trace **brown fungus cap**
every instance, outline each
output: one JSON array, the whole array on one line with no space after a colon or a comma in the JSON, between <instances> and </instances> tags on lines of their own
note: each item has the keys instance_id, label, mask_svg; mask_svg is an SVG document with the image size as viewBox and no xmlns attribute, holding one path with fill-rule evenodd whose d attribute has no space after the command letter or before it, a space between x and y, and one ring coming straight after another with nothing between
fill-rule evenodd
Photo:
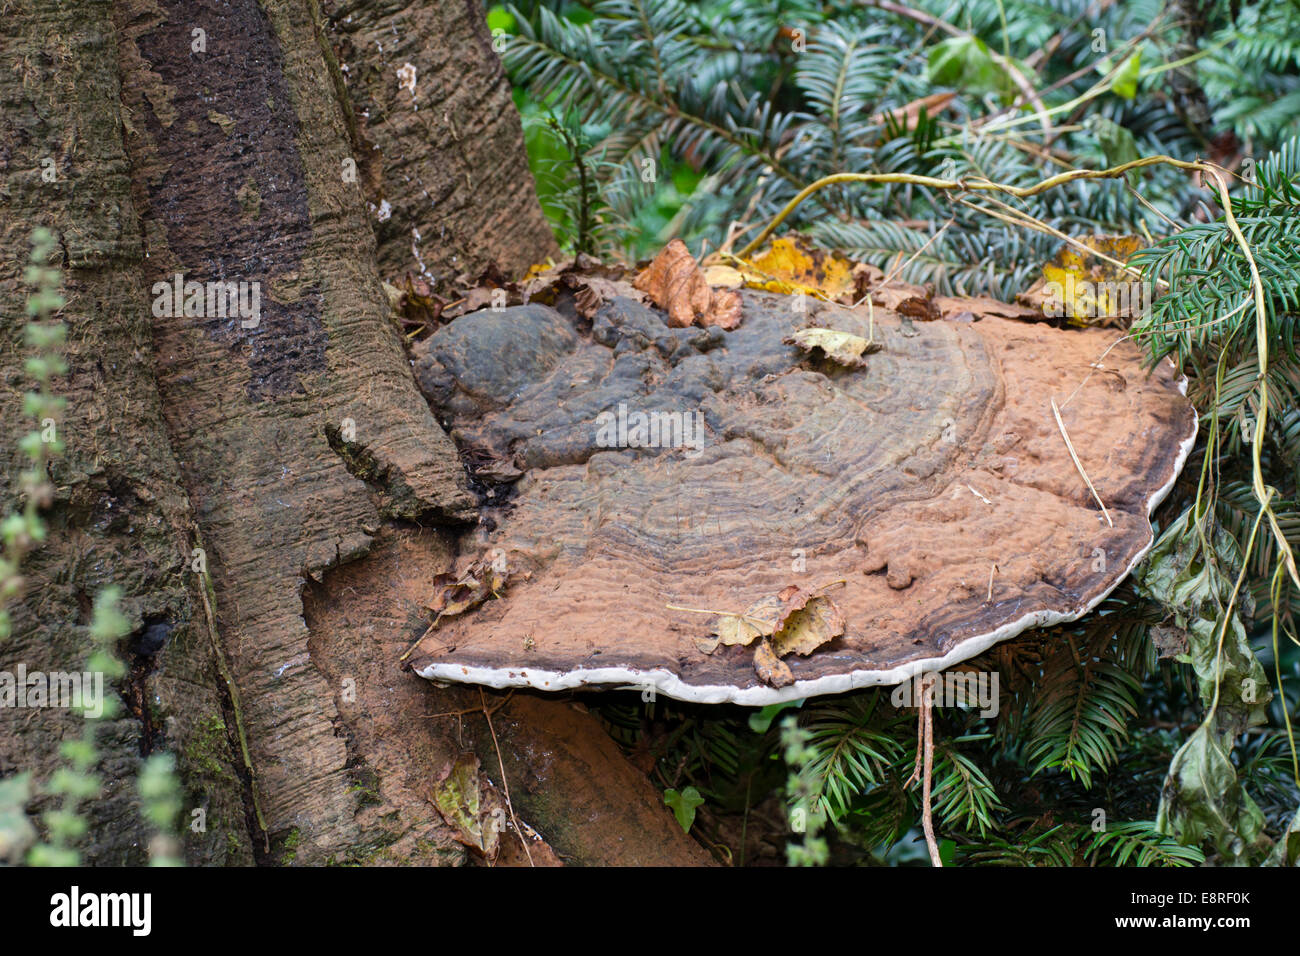
<instances>
[{"instance_id":1,"label":"brown fungus cap","mask_svg":"<svg viewBox=\"0 0 1300 956\"><path fill-rule=\"evenodd\" d=\"M805 313L788 297L745 291L740 328L669 328L661 311L620 297L600 308L589 327L540 304L471 314L438 331L418 348L416 378L484 483L482 524L462 540L460 576L430 586L441 615L408 660L427 679L558 691L588 685L651 687L676 699L756 705L886 683L959 662L1030 627L1075 619L1100 603L1152 544L1149 513L1169 490L1194 440L1197 418L1168 362L1148 374L1138 349L1111 330L1066 330L987 315L978 321L914 321L880 307L851 309L808 300ZM732 616L792 599L816 603L835 626L815 640L718 641ZM861 367L841 365L791 338L810 325L872 339ZM1105 512L1070 455L1067 434Z\"/></svg>"}]
</instances>

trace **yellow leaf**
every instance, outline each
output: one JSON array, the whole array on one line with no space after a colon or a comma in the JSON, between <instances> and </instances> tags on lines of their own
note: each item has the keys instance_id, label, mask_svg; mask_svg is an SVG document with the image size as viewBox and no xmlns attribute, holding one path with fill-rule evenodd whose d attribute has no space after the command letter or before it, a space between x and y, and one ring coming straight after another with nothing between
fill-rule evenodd
<instances>
[{"instance_id":1,"label":"yellow leaf","mask_svg":"<svg viewBox=\"0 0 1300 956\"><path fill-rule=\"evenodd\" d=\"M719 645L748 645L758 638L772 635L784 607L783 602L774 596L760 600L752 605L744 612L739 614L727 613L720 614L713 622L713 635L709 638L696 638L696 644L705 653L711 653Z\"/></svg>"},{"instance_id":2,"label":"yellow leaf","mask_svg":"<svg viewBox=\"0 0 1300 956\"><path fill-rule=\"evenodd\" d=\"M1087 252L1067 243L1053 261L1044 265L1042 278L1032 289L1018 297L1025 303L1041 309L1048 317L1066 317L1075 325L1105 325L1116 319L1135 317L1149 302L1149 292L1140 278L1115 263L1126 263L1130 256L1146 244L1139 236L1093 236L1079 240L1091 252Z\"/></svg>"},{"instance_id":3,"label":"yellow leaf","mask_svg":"<svg viewBox=\"0 0 1300 956\"><path fill-rule=\"evenodd\" d=\"M825 596L815 596L810 598L804 606L790 614L786 619L783 626L772 638L772 650L779 658L793 652L806 657L823 644L843 634L847 623L835 603Z\"/></svg>"},{"instance_id":4,"label":"yellow leaf","mask_svg":"<svg viewBox=\"0 0 1300 956\"><path fill-rule=\"evenodd\" d=\"M843 296L852 296L855 289L853 263L841 256L809 246L801 239L787 237L772 241L768 249L748 263L743 263L741 271L748 286L782 294L793 294L798 292L834 301Z\"/></svg>"}]
</instances>

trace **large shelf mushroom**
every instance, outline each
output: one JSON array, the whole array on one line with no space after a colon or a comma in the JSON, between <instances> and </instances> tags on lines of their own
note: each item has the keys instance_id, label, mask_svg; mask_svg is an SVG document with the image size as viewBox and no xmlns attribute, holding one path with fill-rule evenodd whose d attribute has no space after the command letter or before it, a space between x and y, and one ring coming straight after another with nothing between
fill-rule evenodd
<instances>
[{"instance_id":1,"label":"large shelf mushroom","mask_svg":"<svg viewBox=\"0 0 1300 956\"><path fill-rule=\"evenodd\" d=\"M745 290L740 328L669 328L661 311L624 297L606 303L589 323L538 304L463 316L422 343L415 366L420 385L468 457L487 476L521 477L485 498L482 525L462 541L462 578L433 602L443 613L408 658L415 672L432 680L557 690L594 685L639 686L682 700L757 705L900 681L968 658L1030 627L1075 619L1099 604L1151 545L1150 513L1170 488L1195 438L1196 420L1174 368L1164 362L1148 375L1138 349L1111 330L1065 330L990 316L978 321L911 321L881 307L852 309L809 300L804 313L787 297ZM804 654L787 654L788 682L755 671L756 644L714 644L722 618L681 609L739 614L784 594L826 594L843 618L843 633ZM849 368L786 341L809 324L871 338L882 348Z\"/></svg>"}]
</instances>

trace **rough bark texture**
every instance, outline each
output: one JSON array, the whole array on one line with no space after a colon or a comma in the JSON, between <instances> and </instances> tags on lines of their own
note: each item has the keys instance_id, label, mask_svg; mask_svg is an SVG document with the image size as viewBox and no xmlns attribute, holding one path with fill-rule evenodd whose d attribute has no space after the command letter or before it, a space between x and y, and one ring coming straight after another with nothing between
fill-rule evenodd
<instances>
[{"instance_id":1,"label":"rough bark texture","mask_svg":"<svg viewBox=\"0 0 1300 956\"><path fill-rule=\"evenodd\" d=\"M101 775L106 782L105 798L89 804L90 828L84 858L95 863L141 864L148 835L140 819L134 781L143 754L172 749L187 785L186 810L206 809L206 833L186 832L186 858L192 863L252 862L243 793L230 743L234 714L201 605L201 581L188 571L193 535L189 509L163 424L148 311L142 249L119 116L117 53L109 2L51 2L10 8L0 35L0 316L0 358L4 371L0 418L5 423L3 509L16 508L17 438L32 427L22 411L21 395L30 385L22 371L25 288L21 276L34 226L46 225L62 239L70 373L56 388L69 401L61 429L67 452L50 470L57 489L48 543L29 558L26 599L12 608L16 633L0 650L0 670L81 671L89 651L88 612L96 594L111 583L124 589L123 609L138 629L147 621L173 625L167 644L155 657L136 657L125 642L122 655L132 666L131 711L100 730ZM81 734L81 719L61 710L0 710L0 778L28 768L42 781L59 765L58 741ZM53 160L56 180L42 179L43 160ZM38 814L48 803L40 799L29 809Z\"/></svg>"},{"instance_id":2,"label":"rough bark texture","mask_svg":"<svg viewBox=\"0 0 1300 956\"><path fill-rule=\"evenodd\" d=\"M486 26L480 0L457 0L443 5L420 0L322 0L330 35L352 106L357 157L378 240L378 261L383 275L395 284L407 273L437 282L465 273L476 276L493 264L511 278L559 251L537 203L508 82ZM398 70L414 67L414 90L400 84Z\"/></svg>"},{"instance_id":3,"label":"rough bark texture","mask_svg":"<svg viewBox=\"0 0 1300 956\"><path fill-rule=\"evenodd\" d=\"M335 689L341 727L354 761L365 755L356 772L367 859L374 862L458 860L464 852L428 807L428 791L463 750L476 751L490 780L501 789L501 765L519 819L539 832L566 863L613 865L692 865L709 862L708 854L686 836L663 806L661 796L629 762L602 727L577 702L517 694L511 697L455 687L429 692L425 682L397 671L393 664L427 626L432 578L450 568L455 537L442 530L393 527L384 531L369 557L329 572L322 583L311 587L304 603L312 657ZM493 728L489 729L483 711L492 711Z\"/></svg>"},{"instance_id":4,"label":"rough bark texture","mask_svg":"<svg viewBox=\"0 0 1300 956\"><path fill-rule=\"evenodd\" d=\"M72 374L57 389L70 399L51 543L30 562L32 584L3 660L69 670L84 658L88 602L109 581L123 586L134 622L166 620L177 626L157 661L139 661L128 698L149 703L104 734L110 798L96 805L90 861L139 861L144 840L133 798L133 774L142 750L176 748L188 790L185 810L208 808L207 833L184 833L191 862L460 862L467 857L429 799L430 786L463 749L484 748L483 728L426 719L427 714L477 706L478 692L441 691L400 670L399 655L418 633L433 577L451 567L455 529L479 520L462 461L417 389L381 284L379 266L404 271L394 233L377 248L362 179L348 175L355 137L323 20L313 0L62 0L5 19L0 142L4 209L0 295L7 318L23 314L20 271L32 226L45 222L61 233L67 261ZM513 269L553 249L527 178L508 92L482 42L481 8L419 3L390 8L431 56L450 36L467 39L456 64L421 72L420 96L457 103L461 163L417 212L404 184L389 196L405 235L424 228L440 269L495 262ZM555 849L586 863L637 859L627 846L653 840L653 859L691 863L700 853L592 720L547 700L535 719L559 719L570 737L609 761L610 780L581 803L635 826L621 846L599 827L570 834ZM183 281L258 283L259 319L163 309L154 288L180 274ZM27 768L48 775L66 719L3 712L0 775ZM4 325L5 420L21 422L21 323ZM366 161L379 183L408 183L407 163L378 151ZM561 831L569 799L553 787L533 825ZM421 154L425 134L411 128L393 139L396 156ZM498 735L503 752L527 752L531 729ZM40 159L57 159L60 182L40 183ZM7 441L6 504L20 463ZM205 551L206 574L188 572L193 547ZM512 844L501 862L527 861Z\"/></svg>"}]
</instances>

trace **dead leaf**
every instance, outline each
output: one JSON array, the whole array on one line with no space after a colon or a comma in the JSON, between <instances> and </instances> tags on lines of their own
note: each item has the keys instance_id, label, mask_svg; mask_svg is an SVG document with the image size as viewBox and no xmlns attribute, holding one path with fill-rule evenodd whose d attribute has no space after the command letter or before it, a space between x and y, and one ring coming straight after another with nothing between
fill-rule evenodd
<instances>
[{"instance_id":1,"label":"dead leaf","mask_svg":"<svg viewBox=\"0 0 1300 956\"><path fill-rule=\"evenodd\" d=\"M644 303L648 301L647 295L629 283L623 280L573 274L569 274L563 278L563 283L574 292L575 305L579 314L586 319L591 319L600 307L617 297L625 297Z\"/></svg>"},{"instance_id":2,"label":"dead leaf","mask_svg":"<svg viewBox=\"0 0 1300 956\"><path fill-rule=\"evenodd\" d=\"M830 597L792 585L781 591L778 596L783 605L772 640L772 649L779 658L793 652L806 657L823 644L843 634L847 625L843 615Z\"/></svg>"},{"instance_id":3,"label":"dead leaf","mask_svg":"<svg viewBox=\"0 0 1300 956\"><path fill-rule=\"evenodd\" d=\"M745 277L743 273L731 265L712 264L704 268L705 279L712 288L740 289L745 285Z\"/></svg>"},{"instance_id":4,"label":"dead leaf","mask_svg":"<svg viewBox=\"0 0 1300 956\"><path fill-rule=\"evenodd\" d=\"M770 686L778 688L790 685L794 682L793 674L790 669L775 653L768 639L764 638L755 649L753 665L756 673L762 681Z\"/></svg>"},{"instance_id":5,"label":"dead leaf","mask_svg":"<svg viewBox=\"0 0 1300 956\"><path fill-rule=\"evenodd\" d=\"M503 800L481 771L479 758L470 752L457 757L449 771L433 788L432 797L434 804L445 821L452 829L457 840L479 853L490 862L494 862L500 848L500 834L505 830L506 810Z\"/></svg>"},{"instance_id":6,"label":"dead leaf","mask_svg":"<svg viewBox=\"0 0 1300 956\"><path fill-rule=\"evenodd\" d=\"M1175 659L1180 655L1187 653L1189 646L1189 637L1187 631L1173 626L1158 625L1150 628L1150 635L1160 659Z\"/></svg>"},{"instance_id":7,"label":"dead leaf","mask_svg":"<svg viewBox=\"0 0 1300 956\"><path fill-rule=\"evenodd\" d=\"M713 290L684 243L679 239L673 239L633 281L634 288L648 294L657 306L667 311L669 327L685 328L692 325L720 327L727 330L737 328L741 319L741 302L738 293L728 290Z\"/></svg>"},{"instance_id":8,"label":"dead leaf","mask_svg":"<svg viewBox=\"0 0 1300 956\"><path fill-rule=\"evenodd\" d=\"M884 273L878 268L868 263L857 262L853 265L852 274L854 282L854 288L852 296L852 302L844 304L855 304L865 299L871 289L879 285L884 280Z\"/></svg>"},{"instance_id":9,"label":"dead leaf","mask_svg":"<svg viewBox=\"0 0 1300 956\"><path fill-rule=\"evenodd\" d=\"M509 576L507 571L500 570L495 560L484 557L473 563L459 577L448 574L438 575L435 579L436 592L427 606L437 614L432 626L436 628L443 618L462 614L489 599L499 597L504 590Z\"/></svg>"},{"instance_id":10,"label":"dead leaf","mask_svg":"<svg viewBox=\"0 0 1300 956\"><path fill-rule=\"evenodd\" d=\"M773 241L767 249L747 264L752 268L743 270L746 284L752 287L783 294L803 293L834 301L842 299L852 301L856 286L853 263L839 254L815 248L801 237L784 237Z\"/></svg>"},{"instance_id":11,"label":"dead leaf","mask_svg":"<svg viewBox=\"0 0 1300 956\"><path fill-rule=\"evenodd\" d=\"M779 598L769 597L756 602L740 614L723 613L714 619L711 638L695 638L697 646L705 653L712 653L718 645L748 645L757 638L770 636L777 629L777 621L784 609L784 603Z\"/></svg>"},{"instance_id":12,"label":"dead leaf","mask_svg":"<svg viewBox=\"0 0 1300 956\"><path fill-rule=\"evenodd\" d=\"M806 657L819 647L845 633L846 622L841 611L829 597L818 596L811 599L804 608L790 615L785 625L772 639L774 652L779 656L795 653Z\"/></svg>"},{"instance_id":13,"label":"dead leaf","mask_svg":"<svg viewBox=\"0 0 1300 956\"><path fill-rule=\"evenodd\" d=\"M1018 301L1041 312L1047 318L1066 318L1075 326L1118 326L1140 314L1149 303L1150 291L1144 280L1093 254L1099 253L1119 262L1126 262L1131 255L1147 243L1137 236L1092 236L1080 240L1092 252L1086 252L1069 243L1063 245L1055 260L1043 266L1042 277L1033 287L1016 297Z\"/></svg>"},{"instance_id":14,"label":"dead leaf","mask_svg":"<svg viewBox=\"0 0 1300 956\"><path fill-rule=\"evenodd\" d=\"M874 304L894 311L900 311L901 306L914 300L928 300L931 294L929 290L924 287L909 283L897 281L892 281L886 284L876 286L871 289L871 296Z\"/></svg>"},{"instance_id":15,"label":"dead leaf","mask_svg":"<svg viewBox=\"0 0 1300 956\"><path fill-rule=\"evenodd\" d=\"M972 321L988 317L996 317L1021 320L1042 320L1044 317L1041 311L1022 305L1004 303L987 296L967 298L939 296L932 301L943 318L959 321ZM960 319L964 314L969 316Z\"/></svg>"},{"instance_id":16,"label":"dead leaf","mask_svg":"<svg viewBox=\"0 0 1300 956\"><path fill-rule=\"evenodd\" d=\"M941 318L941 314L938 308L929 297L913 296L899 302L894 309L901 315L925 321L934 321Z\"/></svg>"},{"instance_id":17,"label":"dead leaf","mask_svg":"<svg viewBox=\"0 0 1300 956\"><path fill-rule=\"evenodd\" d=\"M866 338L838 330L819 328L809 328L796 331L784 340L788 344L792 344L806 350L819 349L831 360L846 367L866 367L865 355L880 350L881 346Z\"/></svg>"},{"instance_id":18,"label":"dead leaf","mask_svg":"<svg viewBox=\"0 0 1300 956\"><path fill-rule=\"evenodd\" d=\"M916 125L921 111L925 110L929 117L936 116L948 107L956 95L954 91L928 95L893 110L875 114L867 121L871 125L884 125L890 117L904 131L911 131Z\"/></svg>"}]
</instances>

